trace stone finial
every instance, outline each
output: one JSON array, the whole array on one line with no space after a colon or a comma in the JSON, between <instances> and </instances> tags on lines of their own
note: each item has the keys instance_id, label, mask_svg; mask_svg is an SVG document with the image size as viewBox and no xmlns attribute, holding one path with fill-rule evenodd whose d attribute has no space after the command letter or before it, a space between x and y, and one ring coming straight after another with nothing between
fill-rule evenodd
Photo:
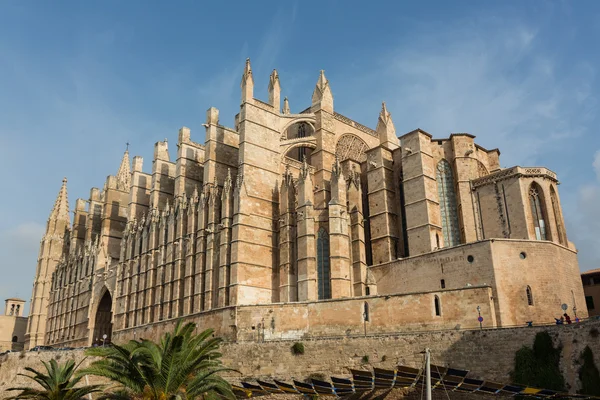
<instances>
[{"instance_id":1,"label":"stone finial","mask_svg":"<svg viewBox=\"0 0 600 400\"><path fill-rule=\"evenodd\" d=\"M306 156L304 154L303 156L303 160L302 165L300 169L300 179L304 181L308 176L309 178L310 172L309 167Z\"/></svg>"},{"instance_id":2,"label":"stone finial","mask_svg":"<svg viewBox=\"0 0 600 400\"><path fill-rule=\"evenodd\" d=\"M288 99L287 97L284 98L283 113L284 115L288 115L292 113L291 112Z\"/></svg>"},{"instance_id":3,"label":"stone finial","mask_svg":"<svg viewBox=\"0 0 600 400\"><path fill-rule=\"evenodd\" d=\"M332 165L332 179L341 177L343 175L341 165L338 157L336 153L334 162Z\"/></svg>"},{"instance_id":4,"label":"stone finial","mask_svg":"<svg viewBox=\"0 0 600 400\"><path fill-rule=\"evenodd\" d=\"M271 74L270 77L268 89L269 95L269 104L275 108L279 113L280 107L280 94L281 90L279 77L278 72L274 69Z\"/></svg>"},{"instance_id":5,"label":"stone finial","mask_svg":"<svg viewBox=\"0 0 600 400\"><path fill-rule=\"evenodd\" d=\"M249 57L247 58L241 82L242 98L242 103L253 100L253 92L254 82L252 74L251 66Z\"/></svg>"},{"instance_id":6,"label":"stone finial","mask_svg":"<svg viewBox=\"0 0 600 400\"><path fill-rule=\"evenodd\" d=\"M124 153L120 166L116 175L116 188L119 190L128 192L130 190L131 180L131 169L128 149Z\"/></svg>"},{"instance_id":7,"label":"stone finial","mask_svg":"<svg viewBox=\"0 0 600 400\"><path fill-rule=\"evenodd\" d=\"M194 186L194 189L192 195L192 200L193 204L197 204L197 203L199 199L199 195L197 186Z\"/></svg>"},{"instance_id":8,"label":"stone finial","mask_svg":"<svg viewBox=\"0 0 600 400\"><path fill-rule=\"evenodd\" d=\"M60 220L70 222L69 209L68 201L67 184L67 179L65 176L62 181L62 185L60 189L54 205L50 215L49 219L57 221Z\"/></svg>"},{"instance_id":9,"label":"stone finial","mask_svg":"<svg viewBox=\"0 0 600 400\"><path fill-rule=\"evenodd\" d=\"M230 194L230 191L232 187L232 181L231 172L230 168L228 168L227 175L223 185L223 189L222 196L224 197Z\"/></svg>"},{"instance_id":10,"label":"stone finial","mask_svg":"<svg viewBox=\"0 0 600 400\"><path fill-rule=\"evenodd\" d=\"M333 98L328 80L325 76L324 70L320 70L320 75L312 95L312 106L315 107L320 108L326 111L333 113Z\"/></svg>"},{"instance_id":11,"label":"stone finial","mask_svg":"<svg viewBox=\"0 0 600 400\"><path fill-rule=\"evenodd\" d=\"M393 150L399 147L399 141L396 135L395 128L390 114L387 109L385 102L382 102L382 108L379 117L376 129L380 140L380 144L389 149Z\"/></svg>"},{"instance_id":12,"label":"stone finial","mask_svg":"<svg viewBox=\"0 0 600 400\"><path fill-rule=\"evenodd\" d=\"M236 177L235 188L237 191L241 190L243 183L243 175L240 169L238 169L238 172Z\"/></svg>"}]
</instances>

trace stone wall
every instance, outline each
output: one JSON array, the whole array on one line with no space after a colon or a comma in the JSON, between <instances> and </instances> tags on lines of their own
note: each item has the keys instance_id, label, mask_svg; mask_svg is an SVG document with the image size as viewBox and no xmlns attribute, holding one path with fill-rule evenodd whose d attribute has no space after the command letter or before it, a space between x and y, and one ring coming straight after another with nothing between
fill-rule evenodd
<instances>
[{"instance_id":1,"label":"stone wall","mask_svg":"<svg viewBox=\"0 0 600 400\"><path fill-rule=\"evenodd\" d=\"M546 330L562 348L561 368L571 391L578 389L578 358L585 346L589 345L594 354L596 365L600 365L600 341L598 337L600 321L589 321L578 324L559 326L452 331L443 331L424 333L409 333L397 335L302 340L306 352L302 355L295 355L290 351L294 341L277 340L260 343L255 342L227 343L223 345L223 361L227 366L237 369L241 374L232 374L227 377L233 381L256 378L277 378L288 381L294 378L301 380L311 375L316 377L347 376L350 368L369 369L373 367L392 368L398 364L421 367L423 359L422 350L428 346L432 351L432 363L439 365L446 365L471 371L470 376L509 384L509 373L513 369L515 352L523 346L531 346L537 333ZM48 360L59 355L61 360L72 359L79 360L83 359L83 350L69 352L15 353L0 357L0 399L7 398L6 388L24 383L24 379L15 375L27 366L40 367L40 360ZM368 357L368 364L363 361L364 355ZM96 382L92 377L90 383ZM92 361L88 358L84 363Z\"/></svg>"},{"instance_id":2,"label":"stone wall","mask_svg":"<svg viewBox=\"0 0 600 400\"><path fill-rule=\"evenodd\" d=\"M491 286L495 312L499 326L512 326L524 324L527 320L537 323L550 323L562 314L561 305L568 304L568 314L573 315L573 307L577 306L577 315L581 318L588 317L575 251L553 242L547 241L508 239L492 239L443 249L430 253L374 266L370 268L377 283L378 294L399 293L439 290L442 280L446 289L459 289L472 286ZM529 285L532 295L532 304L528 304L527 291ZM482 314L485 320L489 320L491 316Z\"/></svg>"},{"instance_id":3,"label":"stone wall","mask_svg":"<svg viewBox=\"0 0 600 400\"><path fill-rule=\"evenodd\" d=\"M196 323L200 328L212 327L217 335L232 341L252 341L259 338L267 340L290 339L298 340L315 337L350 336L369 334L388 334L411 331L425 331L460 328L474 328L478 326L476 308L480 305L485 327L497 327L493 305L491 288L487 286L480 286L453 290L440 290L422 293L410 293L399 295L387 295L328 300L316 302L301 302L229 307L209 311L184 317L184 320ZM178 319L168 320L113 332L113 341L120 342L135 338L146 338L156 340L165 332L173 329ZM365 306L368 314L368 321L364 321ZM439 315L436 314L436 297L437 299Z\"/></svg>"},{"instance_id":4,"label":"stone wall","mask_svg":"<svg viewBox=\"0 0 600 400\"><path fill-rule=\"evenodd\" d=\"M23 317L4 315L0 315L0 352L8 350L16 351L23 349L25 341L25 336L28 318ZM12 342L15 335L17 338L16 342Z\"/></svg>"}]
</instances>

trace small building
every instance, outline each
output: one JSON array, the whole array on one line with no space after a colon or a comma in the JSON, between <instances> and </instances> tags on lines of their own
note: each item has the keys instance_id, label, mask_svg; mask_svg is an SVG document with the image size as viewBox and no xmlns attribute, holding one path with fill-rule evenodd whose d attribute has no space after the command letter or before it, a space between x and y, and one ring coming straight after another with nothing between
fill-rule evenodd
<instances>
[{"instance_id":1,"label":"small building","mask_svg":"<svg viewBox=\"0 0 600 400\"><path fill-rule=\"evenodd\" d=\"M5 299L5 310L4 315L0 315L0 352L4 352L8 350L13 351L19 351L24 350L25 336L27 325L27 317L23 316L25 300L14 298Z\"/></svg>"},{"instance_id":2,"label":"small building","mask_svg":"<svg viewBox=\"0 0 600 400\"><path fill-rule=\"evenodd\" d=\"M596 269L593 269L582 273L581 275L584 291L587 309L588 309L589 315L591 317L600 315L600 268Z\"/></svg>"}]
</instances>

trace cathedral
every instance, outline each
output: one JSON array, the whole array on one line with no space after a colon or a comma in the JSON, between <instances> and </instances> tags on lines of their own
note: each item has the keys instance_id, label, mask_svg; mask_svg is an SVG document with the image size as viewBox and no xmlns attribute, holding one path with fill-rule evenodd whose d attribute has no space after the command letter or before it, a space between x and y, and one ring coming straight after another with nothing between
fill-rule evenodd
<instances>
[{"instance_id":1,"label":"cathedral","mask_svg":"<svg viewBox=\"0 0 600 400\"><path fill-rule=\"evenodd\" d=\"M559 196L557 175L545 167L500 167L500 150L482 148L469 133L455 133L439 139L420 129L397 136L390 112L383 104L374 130L335 112L331 85L321 70L308 108L293 114L287 98L281 99L280 79L275 69L270 76L267 102L255 98L251 63L247 59L241 81L241 105L233 128L221 125L217 108L206 111L205 144L195 142L189 128L180 128L175 155L169 151L167 140L155 143L151 171L144 172L142 157L132 157L126 151L116 174L108 176L102 189L92 188L88 199L78 199L70 211L64 179L41 242L26 335L26 346L85 346L108 341L120 342L140 337L155 339L182 317L231 341L293 339L320 336L382 334L425 330L494 328L555 322L565 303L569 313L582 319L587 316L575 245L568 241Z\"/></svg>"}]
</instances>

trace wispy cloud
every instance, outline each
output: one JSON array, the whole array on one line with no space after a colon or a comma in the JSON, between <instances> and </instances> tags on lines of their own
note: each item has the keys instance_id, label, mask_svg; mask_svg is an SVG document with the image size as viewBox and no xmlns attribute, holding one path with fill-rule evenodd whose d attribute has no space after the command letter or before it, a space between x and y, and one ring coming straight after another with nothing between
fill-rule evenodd
<instances>
[{"instance_id":1,"label":"wispy cloud","mask_svg":"<svg viewBox=\"0 0 600 400\"><path fill-rule=\"evenodd\" d=\"M508 165L539 162L541 154L556 149L567 140L578 137L584 133L586 124L594 117L597 100L589 87L595 76L595 70L584 62L572 61L568 68L537 43L538 31L524 24L497 20L490 20L478 24L449 26L443 36L439 33L418 32L416 41L401 43L383 56L379 67L369 74L356 77L353 86L361 91L361 101L350 107L352 113L361 114L360 107L368 103L372 114L381 100L386 99L399 132L407 132L419 126L440 138L452 132L468 132L478 136L478 142L490 148L498 147L503 151L502 164ZM376 120L372 115L364 120Z\"/></svg>"}]
</instances>

